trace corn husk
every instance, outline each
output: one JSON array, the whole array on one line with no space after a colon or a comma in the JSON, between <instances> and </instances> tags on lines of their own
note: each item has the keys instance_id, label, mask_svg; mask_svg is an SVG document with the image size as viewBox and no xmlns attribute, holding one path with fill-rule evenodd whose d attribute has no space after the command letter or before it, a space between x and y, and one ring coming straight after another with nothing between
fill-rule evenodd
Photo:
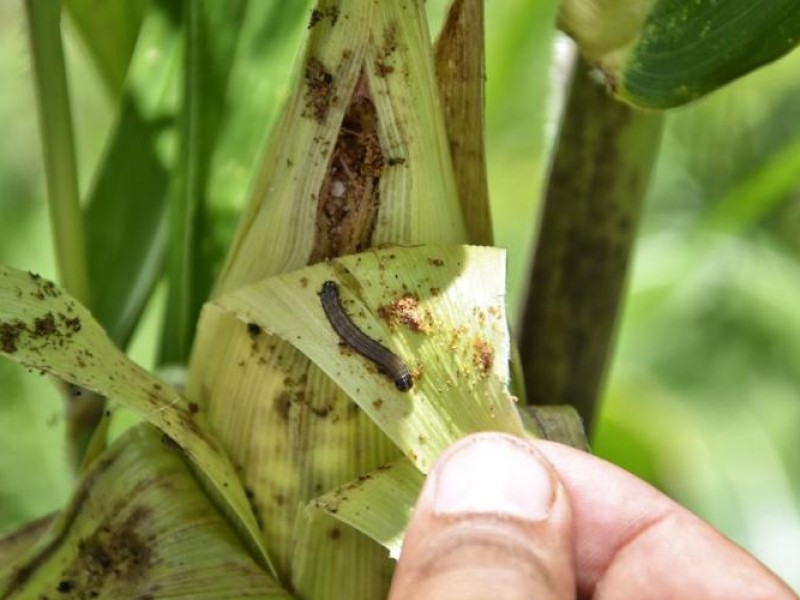
<instances>
[{"instance_id":1,"label":"corn husk","mask_svg":"<svg viewBox=\"0 0 800 600\"><path fill-rule=\"evenodd\" d=\"M506 392L509 379L509 338L504 309L504 252L494 248L451 246L422 246L414 248L389 248L341 258L247 286L218 298L207 307L207 312L222 311L234 314L244 323L251 323L291 343L323 370L385 432L421 472L426 472L442 451L460 437L476 431L495 430L522 435L522 427L512 397ZM324 312L318 295L324 281L338 281L344 306L355 324L370 337L385 343L390 339L392 350L404 360L416 378L412 390L402 393L372 362L340 345L339 339Z\"/></svg>"},{"instance_id":2,"label":"corn husk","mask_svg":"<svg viewBox=\"0 0 800 600\"><path fill-rule=\"evenodd\" d=\"M466 241L430 50L431 46L422 3L367 2L319 2L312 13L290 96L269 140L251 198L244 213L214 293L217 300L245 285L316 262L383 244L458 243ZM229 311L214 305L202 313L193 350L187 393L208 412L212 426L240 470L240 476L251 493L265 543L269 547L281 577L301 589L317 589L313 581L303 583L294 571L305 504L317 496L398 457L400 452L343 390L286 340L263 333L256 333ZM391 564L384 555L361 547L373 543L350 535L334 540L321 536L318 543L331 545L315 563L315 573L298 566L309 578L338 577L339 587L318 592L333 597L370 597L365 590L387 589ZM337 552L371 561L369 565L351 561L343 573L335 557ZM381 585L365 582L364 578L380 580Z\"/></svg>"}]
</instances>

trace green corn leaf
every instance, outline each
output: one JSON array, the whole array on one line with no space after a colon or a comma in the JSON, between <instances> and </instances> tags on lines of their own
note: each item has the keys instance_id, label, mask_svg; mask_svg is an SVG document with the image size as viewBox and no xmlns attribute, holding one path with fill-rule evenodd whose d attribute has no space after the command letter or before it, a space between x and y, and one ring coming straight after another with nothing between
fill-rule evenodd
<instances>
[{"instance_id":1,"label":"green corn leaf","mask_svg":"<svg viewBox=\"0 0 800 600\"><path fill-rule=\"evenodd\" d=\"M794 0L698 0L691 2L680 0L566 0L562 6L560 24L578 43L587 59L601 70L609 87L624 101L647 108L671 108L692 101L784 55L800 43L800 4Z\"/></svg>"},{"instance_id":2,"label":"green corn leaf","mask_svg":"<svg viewBox=\"0 0 800 600\"><path fill-rule=\"evenodd\" d=\"M170 168L175 156L176 129L175 124L178 102L178 78L183 48L179 27L174 15L159 2L153 2L145 18L133 56L112 133L90 189L85 215L93 313L119 347L126 344L156 281L161 274L167 234L166 210Z\"/></svg>"},{"instance_id":3,"label":"green corn leaf","mask_svg":"<svg viewBox=\"0 0 800 600\"><path fill-rule=\"evenodd\" d=\"M288 6L277 0L237 1L221 3L188 2L185 12L187 35L180 134L180 153L171 196L170 227L169 294L166 319L161 342L161 361L165 363L187 363L198 314L210 291L213 277L223 258L232 233L233 214L239 210L246 196L264 135L272 125L289 71L300 28L307 14L305 2L294 2Z\"/></svg>"},{"instance_id":4,"label":"green corn leaf","mask_svg":"<svg viewBox=\"0 0 800 600\"><path fill-rule=\"evenodd\" d=\"M113 97L117 97L122 91L125 78L148 2L144 0L117 0L99 3L92 0L62 0L62 4L67 11L87 48L106 87Z\"/></svg>"}]
</instances>

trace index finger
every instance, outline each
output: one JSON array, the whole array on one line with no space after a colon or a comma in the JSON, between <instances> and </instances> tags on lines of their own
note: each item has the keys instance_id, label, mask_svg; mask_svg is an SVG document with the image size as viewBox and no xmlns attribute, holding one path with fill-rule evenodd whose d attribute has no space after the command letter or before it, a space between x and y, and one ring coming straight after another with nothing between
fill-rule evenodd
<instances>
[{"instance_id":1,"label":"index finger","mask_svg":"<svg viewBox=\"0 0 800 600\"><path fill-rule=\"evenodd\" d=\"M557 443L540 441L535 444L555 468L570 498L575 527L575 549L579 597L606 600L621 598L698 598L797 599L796 595L773 573L741 548L662 493L623 470L601 459Z\"/></svg>"}]
</instances>

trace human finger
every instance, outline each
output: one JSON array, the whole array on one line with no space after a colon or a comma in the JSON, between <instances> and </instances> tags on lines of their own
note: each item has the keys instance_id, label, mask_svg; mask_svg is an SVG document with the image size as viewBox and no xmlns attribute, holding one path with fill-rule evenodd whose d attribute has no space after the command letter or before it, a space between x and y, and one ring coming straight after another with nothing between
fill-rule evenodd
<instances>
[{"instance_id":1,"label":"human finger","mask_svg":"<svg viewBox=\"0 0 800 600\"><path fill-rule=\"evenodd\" d=\"M463 439L447 450L437 462L426 480L405 538L390 596L392 600L414 599L461 600L493 598L514 599L565 599L574 597L572 524L568 499L552 468L528 441L498 433L482 433Z\"/></svg>"},{"instance_id":2,"label":"human finger","mask_svg":"<svg viewBox=\"0 0 800 600\"><path fill-rule=\"evenodd\" d=\"M557 443L538 441L534 444L554 467L570 498L575 530L575 558L579 597L606 600L641 598L745 599L750 600L762 599L778 600L799 598L781 580L756 559L690 512L654 488L625 471L594 456Z\"/></svg>"}]
</instances>

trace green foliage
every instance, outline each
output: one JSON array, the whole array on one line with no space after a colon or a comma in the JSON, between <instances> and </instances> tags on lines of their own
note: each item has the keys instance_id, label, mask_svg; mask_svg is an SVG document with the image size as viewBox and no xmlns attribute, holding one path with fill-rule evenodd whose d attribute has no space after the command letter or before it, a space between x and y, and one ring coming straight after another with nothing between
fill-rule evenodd
<instances>
[{"instance_id":1,"label":"green foliage","mask_svg":"<svg viewBox=\"0 0 800 600\"><path fill-rule=\"evenodd\" d=\"M625 0L565 0L562 12L562 27L576 38L589 59L602 70L608 85L620 98L634 105L649 108L668 108L682 105L701 97L769 62L781 57L800 43L800 7L794 0L718 1L714 0L650 0L646 2L633 2Z\"/></svg>"}]
</instances>

